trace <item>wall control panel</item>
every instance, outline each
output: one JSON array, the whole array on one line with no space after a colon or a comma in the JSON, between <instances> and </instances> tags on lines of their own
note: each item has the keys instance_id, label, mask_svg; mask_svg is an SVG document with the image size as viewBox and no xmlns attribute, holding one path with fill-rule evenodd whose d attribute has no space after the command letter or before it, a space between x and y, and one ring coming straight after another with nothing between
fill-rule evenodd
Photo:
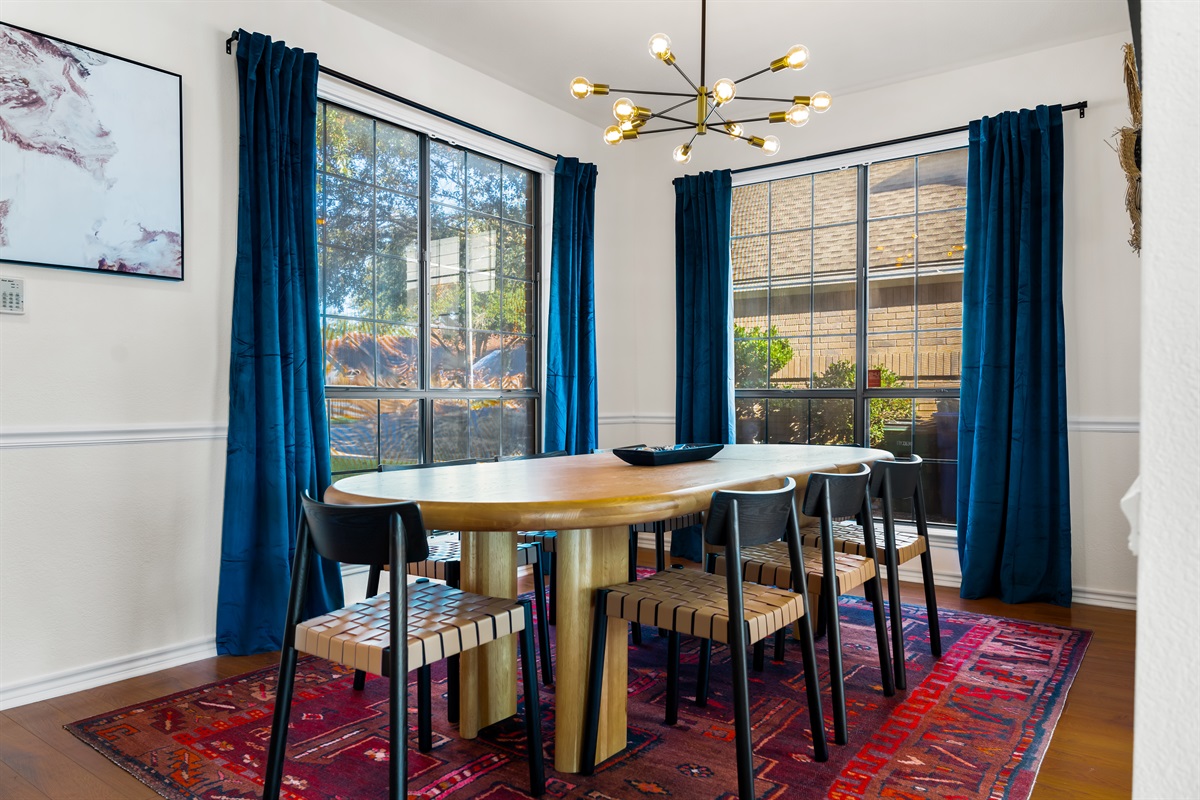
<instances>
[{"instance_id":1,"label":"wall control panel","mask_svg":"<svg viewBox=\"0 0 1200 800\"><path fill-rule=\"evenodd\" d=\"M24 314L24 284L22 279L5 277L0 277L0 313L13 314Z\"/></svg>"}]
</instances>

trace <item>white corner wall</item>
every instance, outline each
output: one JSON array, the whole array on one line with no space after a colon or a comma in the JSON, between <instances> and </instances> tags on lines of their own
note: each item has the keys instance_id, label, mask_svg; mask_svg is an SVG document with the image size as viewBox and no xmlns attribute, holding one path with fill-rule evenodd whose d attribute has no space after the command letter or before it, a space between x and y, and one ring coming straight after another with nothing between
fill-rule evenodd
<instances>
[{"instance_id":1,"label":"white corner wall","mask_svg":"<svg viewBox=\"0 0 1200 800\"><path fill-rule=\"evenodd\" d=\"M1142 3L1142 27L1144 87L1142 280L1143 332L1142 392L1143 410L1142 486L1136 678L1133 797L1148 800L1196 797L1200 786L1200 688L1192 677L1200 660L1200 605L1195 588L1200 569L1200 424L1196 415L1200 405L1200 227L1200 103L1196 97L1200 79L1196 53L1200 48L1200 4L1156 1Z\"/></svg>"},{"instance_id":2,"label":"white corner wall","mask_svg":"<svg viewBox=\"0 0 1200 800\"><path fill-rule=\"evenodd\" d=\"M1136 598L1136 560L1125 547L1128 528L1116 503L1137 475L1139 415L1140 263L1127 244L1129 224L1124 208L1125 180L1109 141L1116 129L1128 123L1129 114L1122 77L1122 46L1129 34L1092 39L833 99L833 108L800 130L777 131L783 146L779 159L815 154L959 126L982 116L1041 104L1089 101L1085 119L1072 112L1065 116L1065 297L1073 532L1073 581L1076 601L1132 608ZM637 324L635 394L624 404L638 422L637 440L658 443L674 441L674 176L706 170L760 165L766 161L758 151L716 133L698 141L690 165L676 166L669 154L677 142L666 135L619 148L637 160L639 180L637 197L638 259L620 265L637 291L630 299ZM954 542L943 541L934 556L940 582L956 584L959 576Z\"/></svg>"},{"instance_id":3,"label":"white corner wall","mask_svg":"<svg viewBox=\"0 0 1200 800\"><path fill-rule=\"evenodd\" d=\"M633 376L625 367L633 333L620 322L629 294L613 267L619 254L607 233L628 226L632 211L617 202L632 167L603 145L593 126L325 3L283 1L158 3L5 0L3 20L182 74L184 98L185 282L175 283L3 264L0 273L25 279L26 315L0 317L0 633L0 708L212 654L220 545L237 190L238 119L235 58L225 53L224 40L236 27L259 31L318 54L323 64L545 150L598 163L597 309L602 336L598 349L602 409L617 407Z\"/></svg>"}]
</instances>

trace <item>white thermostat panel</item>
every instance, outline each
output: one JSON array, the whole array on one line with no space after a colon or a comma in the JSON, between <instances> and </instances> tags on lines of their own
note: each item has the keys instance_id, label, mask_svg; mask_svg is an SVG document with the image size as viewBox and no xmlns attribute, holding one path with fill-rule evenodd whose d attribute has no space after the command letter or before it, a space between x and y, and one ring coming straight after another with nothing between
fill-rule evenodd
<instances>
[{"instance_id":1,"label":"white thermostat panel","mask_svg":"<svg viewBox=\"0 0 1200 800\"><path fill-rule=\"evenodd\" d=\"M24 314L24 290L23 279L0 277L0 313L17 314Z\"/></svg>"}]
</instances>

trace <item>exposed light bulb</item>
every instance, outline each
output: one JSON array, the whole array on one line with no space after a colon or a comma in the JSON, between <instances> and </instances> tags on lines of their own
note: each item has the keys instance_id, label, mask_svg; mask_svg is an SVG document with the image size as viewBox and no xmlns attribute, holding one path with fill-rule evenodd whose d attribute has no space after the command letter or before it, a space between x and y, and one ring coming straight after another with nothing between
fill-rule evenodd
<instances>
[{"instance_id":1,"label":"exposed light bulb","mask_svg":"<svg viewBox=\"0 0 1200 800\"><path fill-rule=\"evenodd\" d=\"M671 40L666 34L660 33L656 33L649 39L648 48L651 55L660 60L667 61L671 55Z\"/></svg>"},{"instance_id":2,"label":"exposed light bulb","mask_svg":"<svg viewBox=\"0 0 1200 800\"><path fill-rule=\"evenodd\" d=\"M831 107L832 102L832 98L830 94L822 91L812 95L810 99L810 105L813 111L819 113L823 113Z\"/></svg>"},{"instance_id":3,"label":"exposed light bulb","mask_svg":"<svg viewBox=\"0 0 1200 800\"><path fill-rule=\"evenodd\" d=\"M735 122L725 122L724 128L728 136L732 139L737 139L741 137L743 133L743 127L739 124Z\"/></svg>"},{"instance_id":4,"label":"exposed light bulb","mask_svg":"<svg viewBox=\"0 0 1200 800\"><path fill-rule=\"evenodd\" d=\"M810 115L808 106L801 104L794 104L785 114L785 121L790 125L794 127L801 127L808 122Z\"/></svg>"},{"instance_id":5,"label":"exposed light bulb","mask_svg":"<svg viewBox=\"0 0 1200 800\"><path fill-rule=\"evenodd\" d=\"M780 148L780 144L779 139L775 136L771 135L771 136L764 137L761 148L766 156L773 156L779 152Z\"/></svg>"},{"instance_id":6,"label":"exposed light bulb","mask_svg":"<svg viewBox=\"0 0 1200 800\"><path fill-rule=\"evenodd\" d=\"M803 69L807 64L809 60L809 51L804 45L795 45L787 51L785 58L787 67L796 70Z\"/></svg>"},{"instance_id":7,"label":"exposed light bulb","mask_svg":"<svg viewBox=\"0 0 1200 800\"><path fill-rule=\"evenodd\" d=\"M680 164L686 164L690 162L691 158L692 148L690 144L683 144L676 147L673 151L673 159Z\"/></svg>"},{"instance_id":8,"label":"exposed light bulb","mask_svg":"<svg viewBox=\"0 0 1200 800\"><path fill-rule=\"evenodd\" d=\"M584 99L590 96L593 92L593 84L585 78L581 76L575 78L571 81L570 88L571 94L578 99Z\"/></svg>"},{"instance_id":9,"label":"exposed light bulb","mask_svg":"<svg viewBox=\"0 0 1200 800\"><path fill-rule=\"evenodd\" d=\"M614 117L619 121L623 121L632 120L636 110L636 105L628 97L623 97L614 102L613 109Z\"/></svg>"},{"instance_id":10,"label":"exposed light bulb","mask_svg":"<svg viewBox=\"0 0 1200 800\"><path fill-rule=\"evenodd\" d=\"M714 100L717 105L722 105L733 100L736 94L736 87L733 81L729 79L720 79L712 85L712 91Z\"/></svg>"},{"instance_id":11,"label":"exposed light bulb","mask_svg":"<svg viewBox=\"0 0 1200 800\"><path fill-rule=\"evenodd\" d=\"M630 120L624 120L619 122L617 126L621 132L632 130L634 129L634 123Z\"/></svg>"},{"instance_id":12,"label":"exposed light bulb","mask_svg":"<svg viewBox=\"0 0 1200 800\"><path fill-rule=\"evenodd\" d=\"M608 144L614 146L618 145L622 142L624 137L620 128L615 125L613 125L606 128L603 135L604 141Z\"/></svg>"}]
</instances>

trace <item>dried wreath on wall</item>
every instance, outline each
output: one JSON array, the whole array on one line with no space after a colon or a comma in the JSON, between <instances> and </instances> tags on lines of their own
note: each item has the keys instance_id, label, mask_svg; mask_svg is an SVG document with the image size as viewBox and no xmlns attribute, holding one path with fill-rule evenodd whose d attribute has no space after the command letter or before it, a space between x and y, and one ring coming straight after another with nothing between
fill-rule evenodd
<instances>
[{"instance_id":1,"label":"dried wreath on wall","mask_svg":"<svg viewBox=\"0 0 1200 800\"><path fill-rule=\"evenodd\" d=\"M1133 44L1125 44L1124 49L1124 77L1127 89L1131 118L1131 126L1119 128L1114 136L1117 140L1116 150L1120 164L1127 176L1126 207L1131 219L1131 235L1129 243L1133 251L1140 254L1141 190L1141 174L1140 170L1141 150L1142 107L1140 87Z\"/></svg>"}]
</instances>

